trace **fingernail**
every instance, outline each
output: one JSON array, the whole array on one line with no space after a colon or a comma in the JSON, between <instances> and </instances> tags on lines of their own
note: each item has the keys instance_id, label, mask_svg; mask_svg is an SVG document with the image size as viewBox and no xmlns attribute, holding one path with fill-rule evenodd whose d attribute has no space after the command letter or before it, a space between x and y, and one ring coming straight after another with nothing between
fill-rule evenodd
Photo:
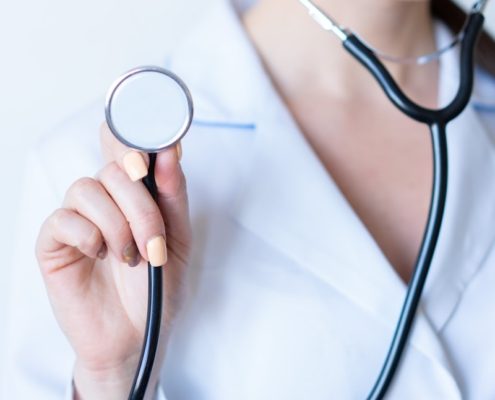
<instances>
[{"instance_id":1,"label":"fingernail","mask_svg":"<svg viewBox=\"0 0 495 400\"><path fill-rule=\"evenodd\" d=\"M126 153L123 158L123 165L125 170L129 176L132 181L137 181L145 177L148 172L147 167L142 155L139 152L130 150Z\"/></svg>"},{"instance_id":2,"label":"fingernail","mask_svg":"<svg viewBox=\"0 0 495 400\"><path fill-rule=\"evenodd\" d=\"M103 260L104 259L106 258L107 252L107 246L104 242L97 254L97 257Z\"/></svg>"},{"instance_id":3,"label":"fingernail","mask_svg":"<svg viewBox=\"0 0 495 400\"><path fill-rule=\"evenodd\" d=\"M147 244L147 248L148 258L151 265L157 267L166 265L167 259L167 251L165 239L164 237L160 235L150 240Z\"/></svg>"},{"instance_id":4,"label":"fingernail","mask_svg":"<svg viewBox=\"0 0 495 400\"><path fill-rule=\"evenodd\" d=\"M177 155L179 162L182 158L182 149L181 142L178 142L176 146Z\"/></svg>"},{"instance_id":5,"label":"fingernail","mask_svg":"<svg viewBox=\"0 0 495 400\"><path fill-rule=\"evenodd\" d=\"M123 252L123 258L126 263L131 267L134 267L138 265L140 261L140 255L136 245L134 242L130 242L125 248Z\"/></svg>"}]
</instances>

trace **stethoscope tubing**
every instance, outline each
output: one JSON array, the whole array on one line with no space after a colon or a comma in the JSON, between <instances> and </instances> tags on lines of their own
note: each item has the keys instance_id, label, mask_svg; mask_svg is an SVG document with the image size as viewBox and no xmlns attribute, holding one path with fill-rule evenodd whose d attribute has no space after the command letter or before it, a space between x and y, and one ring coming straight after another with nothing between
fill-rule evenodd
<instances>
[{"instance_id":1,"label":"stethoscope tubing","mask_svg":"<svg viewBox=\"0 0 495 400\"><path fill-rule=\"evenodd\" d=\"M411 118L430 125L442 123L446 125L450 121L457 117L466 107L470 99L472 91L474 78L474 53L475 45L484 23L484 17L479 11L469 14L461 46L460 67L460 79L458 91L452 101L445 107L438 109L431 109L423 107L410 100L399 87L388 71L372 50L368 47L355 35L351 33L342 43L345 49L363 65L375 77L387 96L394 105Z\"/></svg>"},{"instance_id":2,"label":"stethoscope tubing","mask_svg":"<svg viewBox=\"0 0 495 400\"><path fill-rule=\"evenodd\" d=\"M474 50L484 22L484 17L478 10L469 15L461 47L460 64L460 77L458 90L452 101L445 107L438 109L428 109L415 103L407 97L375 54L355 34L350 34L343 42L344 48L362 64L374 77L378 82L391 102L400 110L414 120L427 124L430 130L433 152L433 184L428 219L415 266L406 294L390 346L381 370L367 400L378 400L383 399L389 388L396 373L411 331L437 244L441 228L447 195L448 177L448 153L446 133L446 126L464 110L468 103L472 93L474 77Z\"/></svg>"},{"instance_id":3,"label":"stethoscope tubing","mask_svg":"<svg viewBox=\"0 0 495 400\"><path fill-rule=\"evenodd\" d=\"M447 195L448 171L448 155L445 124L432 124L430 128L433 152L433 181L431 201L428 220L414 271L409 284L394 334L386 357L379 375L367 399L372 400L383 399L396 373L411 331L431 264L441 228Z\"/></svg>"},{"instance_id":4,"label":"stethoscope tubing","mask_svg":"<svg viewBox=\"0 0 495 400\"><path fill-rule=\"evenodd\" d=\"M147 315L143 345L139 363L130 392L128 400L143 400L152 374L154 362L158 351L162 316L163 302L163 267L158 267L152 266L148 261L148 300ZM156 153L149 153L149 161L150 159L148 174L142 181L156 202L157 199L157 188L155 178Z\"/></svg>"}]
</instances>

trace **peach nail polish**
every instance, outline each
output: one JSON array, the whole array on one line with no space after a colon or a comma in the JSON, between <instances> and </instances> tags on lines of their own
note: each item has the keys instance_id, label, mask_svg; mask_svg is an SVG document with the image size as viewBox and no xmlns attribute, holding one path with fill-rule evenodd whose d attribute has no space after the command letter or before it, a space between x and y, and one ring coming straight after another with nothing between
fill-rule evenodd
<instances>
[{"instance_id":1,"label":"peach nail polish","mask_svg":"<svg viewBox=\"0 0 495 400\"><path fill-rule=\"evenodd\" d=\"M156 237L151 239L147 244L147 248L148 258L151 265L156 267L163 266L167 263L167 251L165 239L162 235Z\"/></svg>"},{"instance_id":2,"label":"peach nail polish","mask_svg":"<svg viewBox=\"0 0 495 400\"><path fill-rule=\"evenodd\" d=\"M178 142L176 146L177 155L179 162L182 158L182 147L181 142Z\"/></svg>"},{"instance_id":3,"label":"peach nail polish","mask_svg":"<svg viewBox=\"0 0 495 400\"><path fill-rule=\"evenodd\" d=\"M129 176L132 181L137 181L145 177L148 172L147 167L142 155L139 152L130 150L126 153L123 158L123 165L126 172Z\"/></svg>"}]
</instances>

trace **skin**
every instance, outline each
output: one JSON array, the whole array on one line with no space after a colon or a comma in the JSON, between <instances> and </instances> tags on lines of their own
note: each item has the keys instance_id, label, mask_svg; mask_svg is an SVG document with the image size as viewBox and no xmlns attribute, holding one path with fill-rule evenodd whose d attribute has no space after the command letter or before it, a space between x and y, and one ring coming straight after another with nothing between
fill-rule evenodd
<instances>
[{"instance_id":1,"label":"skin","mask_svg":"<svg viewBox=\"0 0 495 400\"><path fill-rule=\"evenodd\" d=\"M163 322L161 344L157 365L163 362L170 323L181 302L181 281L190 255L191 231L188 213L186 184L175 147L158 154L156 173L159 197L156 205L140 181L133 182L124 169L123 158L129 150L113 137L104 123L101 130L101 147L107 163L95 178L83 178L75 182L67 192L63 205L49 216L41 228L35 250L55 315L76 353L74 380L77 397L81 399L121 399L127 396L139 358L144 330L147 288L147 242L158 235L166 236L168 259L164 274L166 315ZM343 51L339 42L320 29L295 0L262 0L242 17L242 21L272 80L315 152L401 278L408 280L419 247L428 209L432 169L429 137L425 128L411 121L393 108L368 73ZM390 0L321 0L318 4L342 23L351 27L378 48L395 55L420 54L434 49L432 25L426 2ZM402 65L389 65L392 74L411 97L427 106L436 106L438 65L430 64L420 69ZM134 268L128 267L129 251L133 247L142 261ZM155 388L158 374L157 368L150 387Z\"/></svg>"},{"instance_id":2,"label":"skin","mask_svg":"<svg viewBox=\"0 0 495 400\"><path fill-rule=\"evenodd\" d=\"M426 127L411 120L393 106L368 72L342 48L341 42L314 22L297 1L264 0L242 17L249 35L259 53L272 80L316 155L338 186L394 269L404 281L409 281L421 241L428 212L432 180L432 159L430 138ZM350 27L375 47L389 54L403 56L428 53L435 49L433 24L426 1L374 0L321 0L316 3L342 24ZM435 62L422 67L385 63L400 86L414 100L428 107L437 107L438 66Z\"/></svg>"}]
</instances>

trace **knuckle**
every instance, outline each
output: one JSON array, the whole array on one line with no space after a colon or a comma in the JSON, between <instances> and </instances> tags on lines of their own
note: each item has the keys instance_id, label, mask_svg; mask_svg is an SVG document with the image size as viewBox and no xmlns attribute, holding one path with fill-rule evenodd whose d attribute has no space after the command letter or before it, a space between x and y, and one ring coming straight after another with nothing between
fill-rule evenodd
<instances>
[{"instance_id":1,"label":"knuckle","mask_svg":"<svg viewBox=\"0 0 495 400\"><path fill-rule=\"evenodd\" d=\"M35 245L35 253L36 257L40 263L40 267L42 265L40 261L45 251L44 246L45 238L53 235L55 227L54 225L57 224L58 214L57 216L59 210L56 210L50 215L45 219L39 230Z\"/></svg>"},{"instance_id":2,"label":"knuckle","mask_svg":"<svg viewBox=\"0 0 495 400\"><path fill-rule=\"evenodd\" d=\"M89 192L96 190L101 190L99 183L95 179L88 177L83 177L74 182L70 187L67 192L67 196L76 198L83 197Z\"/></svg>"},{"instance_id":3,"label":"knuckle","mask_svg":"<svg viewBox=\"0 0 495 400\"><path fill-rule=\"evenodd\" d=\"M111 181L117 178L121 175L122 172L116 161L112 161L103 167L99 174L99 178L102 182L106 182Z\"/></svg>"},{"instance_id":4,"label":"knuckle","mask_svg":"<svg viewBox=\"0 0 495 400\"><path fill-rule=\"evenodd\" d=\"M60 208L56 210L49 216L48 220L50 225L52 229L58 230L67 220L69 218L70 214L69 210L68 210L64 208Z\"/></svg>"},{"instance_id":5,"label":"knuckle","mask_svg":"<svg viewBox=\"0 0 495 400\"><path fill-rule=\"evenodd\" d=\"M112 235L115 240L119 242L121 246L123 246L127 245L130 240L131 240L132 236L129 224L126 219L121 219L116 225L112 231Z\"/></svg>"},{"instance_id":6,"label":"knuckle","mask_svg":"<svg viewBox=\"0 0 495 400\"><path fill-rule=\"evenodd\" d=\"M92 252L97 251L100 246L101 240L101 235L100 231L96 227L92 227L88 234L83 237L80 242L79 247L82 251Z\"/></svg>"},{"instance_id":7,"label":"knuckle","mask_svg":"<svg viewBox=\"0 0 495 400\"><path fill-rule=\"evenodd\" d=\"M154 233L163 229L164 224L162 216L157 206L152 207L144 207L139 210L136 215L136 219L135 223L139 224L142 227L146 230L148 230Z\"/></svg>"}]
</instances>

